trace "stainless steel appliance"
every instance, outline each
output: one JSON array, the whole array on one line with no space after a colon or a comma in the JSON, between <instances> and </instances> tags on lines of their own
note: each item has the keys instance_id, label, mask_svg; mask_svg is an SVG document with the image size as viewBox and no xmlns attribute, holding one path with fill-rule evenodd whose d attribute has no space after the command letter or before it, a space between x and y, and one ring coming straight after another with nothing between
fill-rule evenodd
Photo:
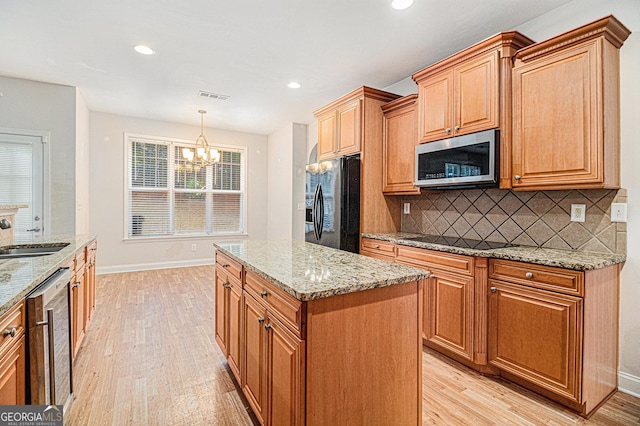
<instances>
[{"instance_id":1,"label":"stainless steel appliance","mask_svg":"<svg viewBox=\"0 0 640 426\"><path fill-rule=\"evenodd\" d=\"M359 253L360 209L360 155L342 157L307 165L306 170L306 208L305 241L356 253Z\"/></svg>"},{"instance_id":2,"label":"stainless steel appliance","mask_svg":"<svg viewBox=\"0 0 640 426\"><path fill-rule=\"evenodd\" d=\"M63 405L65 412L71 400L72 386L71 343L70 320L70 273L68 268L63 268L53 274L31 293L27 297L28 344L29 362L29 379L30 403L36 405Z\"/></svg>"},{"instance_id":3,"label":"stainless steel appliance","mask_svg":"<svg viewBox=\"0 0 640 426\"><path fill-rule=\"evenodd\" d=\"M498 143L499 139L497 129L480 132L418 145L416 149L416 186L437 188L456 187L487 187L496 186L499 178L498 173L499 156Z\"/></svg>"}]
</instances>

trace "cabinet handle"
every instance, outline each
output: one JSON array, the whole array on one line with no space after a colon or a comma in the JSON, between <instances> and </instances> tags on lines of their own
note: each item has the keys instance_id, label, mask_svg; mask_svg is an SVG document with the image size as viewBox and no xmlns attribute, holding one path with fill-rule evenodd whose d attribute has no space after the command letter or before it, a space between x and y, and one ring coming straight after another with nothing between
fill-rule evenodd
<instances>
[{"instance_id":1,"label":"cabinet handle","mask_svg":"<svg viewBox=\"0 0 640 426\"><path fill-rule=\"evenodd\" d=\"M376 243L373 247L374 249L378 249L380 246L377 244Z\"/></svg>"},{"instance_id":2,"label":"cabinet handle","mask_svg":"<svg viewBox=\"0 0 640 426\"><path fill-rule=\"evenodd\" d=\"M265 297L269 294L268 293L267 291L261 291L260 294L260 296L264 298Z\"/></svg>"},{"instance_id":3,"label":"cabinet handle","mask_svg":"<svg viewBox=\"0 0 640 426\"><path fill-rule=\"evenodd\" d=\"M11 337L15 337L16 333L16 327L11 327L11 329L6 329L3 331L3 335L5 336L9 336L10 335Z\"/></svg>"},{"instance_id":4,"label":"cabinet handle","mask_svg":"<svg viewBox=\"0 0 640 426\"><path fill-rule=\"evenodd\" d=\"M230 284L225 282L222 283L223 287L228 288L230 288Z\"/></svg>"},{"instance_id":5,"label":"cabinet handle","mask_svg":"<svg viewBox=\"0 0 640 426\"><path fill-rule=\"evenodd\" d=\"M460 126L456 125L454 128L455 132L456 131L460 130Z\"/></svg>"},{"instance_id":6,"label":"cabinet handle","mask_svg":"<svg viewBox=\"0 0 640 426\"><path fill-rule=\"evenodd\" d=\"M222 264L221 266L224 268L227 268L231 265L227 264Z\"/></svg>"},{"instance_id":7,"label":"cabinet handle","mask_svg":"<svg viewBox=\"0 0 640 426\"><path fill-rule=\"evenodd\" d=\"M261 323L265 321L265 318L263 317L258 317L258 319L257 319L259 323Z\"/></svg>"},{"instance_id":8,"label":"cabinet handle","mask_svg":"<svg viewBox=\"0 0 640 426\"><path fill-rule=\"evenodd\" d=\"M449 128L447 128L445 129L447 133L450 133L451 131L451 129Z\"/></svg>"},{"instance_id":9,"label":"cabinet handle","mask_svg":"<svg viewBox=\"0 0 640 426\"><path fill-rule=\"evenodd\" d=\"M81 281L76 281L72 288L77 288L79 286L80 282Z\"/></svg>"},{"instance_id":10,"label":"cabinet handle","mask_svg":"<svg viewBox=\"0 0 640 426\"><path fill-rule=\"evenodd\" d=\"M491 288L490 286L490 290L493 294L494 293L497 291L497 288L493 286Z\"/></svg>"},{"instance_id":11,"label":"cabinet handle","mask_svg":"<svg viewBox=\"0 0 640 426\"><path fill-rule=\"evenodd\" d=\"M521 176L520 175L516 175L514 176L515 180L519 181L521 178Z\"/></svg>"},{"instance_id":12,"label":"cabinet handle","mask_svg":"<svg viewBox=\"0 0 640 426\"><path fill-rule=\"evenodd\" d=\"M437 276L435 275L430 275L430 278L435 279L437 279Z\"/></svg>"},{"instance_id":13,"label":"cabinet handle","mask_svg":"<svg viewBox=\"0 0 640 426\"><path fill-rule=\"evenodd\" d=\"M265 324L264 327L266 331L267 329L267 331L272 328L271 324Z\"/></svg>"},{"instance_id":14,"label":"cabinet handle","mask_svg":"<svg viewBox=\"0 0 640 426\"><path fill-rule=\"evenodd\" d=\"M531 279L533 278L533 273L529 272L528 271L525 275L526 278Z\"/></svg>"}]
</instances>

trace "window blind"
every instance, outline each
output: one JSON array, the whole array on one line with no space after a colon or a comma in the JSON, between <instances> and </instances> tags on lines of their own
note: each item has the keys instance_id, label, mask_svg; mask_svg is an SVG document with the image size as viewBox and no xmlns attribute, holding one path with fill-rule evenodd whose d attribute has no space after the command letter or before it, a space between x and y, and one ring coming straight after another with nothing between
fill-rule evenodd
<instances>
[{"instance_id":1,"label":"window blind","mask_svg":"<svg viewBox=\"0 0 640 426\"><path fill-rule=\"evenodd\" d=\"M32 222L33 160L33 145L26 143L15 143L2 141L0 144L0 205L27 205L30 207L24 208L20 208L17 213L13 224L15 243L23 243L22 238L28 236L26 230L29 229Z\"/></svg>"},{"instance_id":2,"label":"window blind","mask_svg":"<svg viewBox=\"0 0 640 426\"><path fill-rule=\"evenodd\" d=\"M145 138L129 137L128 141L129 201L127 207L127 238L193 235L235 234L244 232L245 204L244 178L245 174L244 150L216 147L221 154L219 163L203 167L194 166L183 158L182 152L186 149L193 151L193 146L175 141L159 141Z\"/></svg>"}]
</instances>

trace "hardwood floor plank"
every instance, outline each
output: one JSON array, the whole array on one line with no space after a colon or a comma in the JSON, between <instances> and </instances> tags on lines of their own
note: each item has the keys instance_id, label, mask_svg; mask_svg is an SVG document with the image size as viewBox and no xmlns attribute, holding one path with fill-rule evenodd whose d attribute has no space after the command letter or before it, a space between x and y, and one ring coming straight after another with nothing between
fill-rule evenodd
<instances>
[{"instance_id":1,"label":"hardwood floor plank","mask_svg":"<svg viewBox=\"0 0 640 426\"><path fill-rule=\"evenodd\" d=\"M257 423L242 393L233 379L230 370L215 341L215 308L212 266L206 266L97 276L96 310L76 359L74 369L74 402L64 422L68 425L253 425ZM483 376L429 349L423 348L423 425L538 426L594 425L603 426L640 425L640 399L618 392L587 421L560 406L514 384L498 379Z\"/></svg>"}]
</instances>

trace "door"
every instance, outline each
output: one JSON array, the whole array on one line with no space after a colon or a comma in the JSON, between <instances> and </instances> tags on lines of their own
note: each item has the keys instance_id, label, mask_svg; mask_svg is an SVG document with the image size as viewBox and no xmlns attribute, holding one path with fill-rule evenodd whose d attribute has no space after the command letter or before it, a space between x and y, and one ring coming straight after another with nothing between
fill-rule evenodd
<instances>
[{"instance_id":1,"label":"door","mask_svg":"<svg viewBox=\"0 0 640 426\"><path fill-rule=\"evenodd\" d=\"M453 75L451 71L447 71L430 77L418 83L419 101L418 136L421 142L428 142L447 138L453 135L451 127L453 121L452 117L453 101Z\"/></svg>"},{"instance_id":2,"label":"door","mask_svg":"<svg viewBox=\"0 0 640 426\"><path fill-rule=\"evenodd\" d=\"M499 281L490 280L488 347L490 364L573 401L580 402L580 397L582 362L581 352L582 342L582 299L575 297Z\"/></svg>"},{"instance_id":3,"label":"door","mask_svg":"<svg viewBox=\"0 0 640 426\"><path fill-rule=\"evenodd\" d=\"M267 314L266 309L251 296L245 293L243 311L243 338L245 346L243 357L243 370L244 372L243 391L253 409L261 424L264 424L266 401L266 340L264 324Z\"/></svg>"},{"instance_id":4,"label":"door","mask_svg":"<svg viewBox=\"0 0 640 426\"><path fill-rule=\"evenodd\" d=\"M38 237L48 232L48 192L44 183L48 178L48 134L41 132L22 130L0 129L0 205L26 205L26 208L20 208L16 214L14 226L14 237L16 243L29 243L34 236Z\"/></svg>"}]
</instances>

